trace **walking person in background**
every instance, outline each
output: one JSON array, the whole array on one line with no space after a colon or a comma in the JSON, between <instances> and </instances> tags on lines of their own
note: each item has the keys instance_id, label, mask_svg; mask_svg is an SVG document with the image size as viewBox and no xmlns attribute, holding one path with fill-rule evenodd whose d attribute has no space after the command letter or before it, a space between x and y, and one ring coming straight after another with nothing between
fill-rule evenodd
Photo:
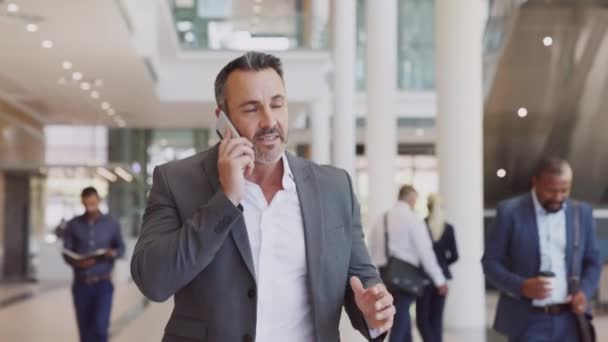
<instances>
[{"instance_id":1,"label":"walking person in background","mask_svg":"<svg viewBox=\"0 0 608 342\"><path fill-rule=\"evenodd\" d=\"M433 288L443 296L447 294L448 289L446 279L434 253L431 239L423 220L417 216L414 210L418 196L416 189L410 185L404 185L399 192L397 203L385 215L386 219L382 218L374 227L371 233L370 250L373 262L381 269L388 264L388 258L395 258L423 270L434 284ZM390 335L390 342L412 342L412 337L411 319L409 311L411 304L417 299L413 294L389 288L394 300L397 310L394 321L394 325Z\"/></svg>"},{"instance_id":2,"label":"walking person in background","mask_svg":"<svg viewBox=\"0 0 608 342\"><path fill-rule=\"evenodd\" d=\"M106 214L102 214L99 208L100 198L96 189L91 186L82 190L81 199L86 212L82 215L75 217L68 223L63 236L64 242L64 257L66 261L74 270L74 279L72 287L73 298L81 342L107 342L110 315L114 288L111 279L114 260L122 256L125 249L119 223L113 218ZM104 250L104 255L84 258L80 260L68 257L65 250L71 255L92 255L95 251Z\"/></svg>"},{"instance_id":3,"label":"walking person in background","mask_svg":"<svg viewBox=\"0 0 608 342\"><path fill-rule=\"evenodd\" d=\"M429 214L425 221L431 238L433 241L433 248L439 264L446 279L452 279L452 275L449 269L450 266L458 260L458 251L455 236L455 232L453 226L445 221L440 200L436 195L430 195L427 202ZM442 342L443 316L446 296L434 285L429 285L425 290L422 296L417 299L416 304L416 320L418 329L424 342Z\"/></svg>"},{"instance_id":4,"label":"walking person in background","mask_svg":"<svg viewBox=\"0 0 608 342\"><path fill-rule=\"evenodd\" d=\"M598 286L601 270L601 264L595 234L595 223L590 205L569 199L573 176L571 166L563 159L551 158L540 161L532 179L533 188L530 192L499 203L494 224L487 241L482 262L486 279L501 292L493 328L508 337L510 342L544 341L561 342L579 342L577 319L574 315L590 314L590 301Z\"/></svg>"}]
</instances>

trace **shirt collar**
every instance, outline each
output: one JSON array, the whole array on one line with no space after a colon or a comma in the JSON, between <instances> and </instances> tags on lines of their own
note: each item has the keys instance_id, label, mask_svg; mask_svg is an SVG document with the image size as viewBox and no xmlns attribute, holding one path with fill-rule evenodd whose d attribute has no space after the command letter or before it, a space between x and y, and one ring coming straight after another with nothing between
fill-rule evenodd
<instances>
[{"instance_id":1,"label":"shirt collar","mask_svg":"<svg viewBox=\"0 0 608 342\"><path fill-rule=\"evenodd\" d=\"M287 158L285 153L283 153L282 158L283 165L284 171L282 181L283 188L286 190L291 190L295 189L296 184L295 183L295 179L293 174L289 165L288 158Z\"/></svg>"},{"instance_id":2,"label":"shirt collar","mask_svg":"<svg viewBox=\"0 0 608 342\"><path fill-rule=\"evenodd\" d=\"M407 209L408 211L413 212L412 208L410 206L407 202L400 200L398 200L395 205L395 206Z\"/></svg>"},{"instance_id":3,"label":"shirt collar","mask_svg":"<svg viewBox=\"0 0 608 342\"><path fill-rule=\"evenodd\" d=\"M533 188L531 191L534 206L535 210L535 213L539 215L547 215L559 213L563 211L566 207L566 202L563 203L562 207L559 212L551 213L547 212L541 204L537 196L535 189Z\"/></svg>"}]
</instances>

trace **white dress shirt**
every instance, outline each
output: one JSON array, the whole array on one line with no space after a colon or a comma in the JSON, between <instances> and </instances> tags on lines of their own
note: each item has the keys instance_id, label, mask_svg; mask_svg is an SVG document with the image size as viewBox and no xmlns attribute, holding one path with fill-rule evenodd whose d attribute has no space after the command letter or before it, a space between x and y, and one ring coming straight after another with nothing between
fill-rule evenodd
<instances>
[{"instance_id":1,"label":"white dress shirt","mask_svg":"<svg viewBox=\"0 0 608 342\"><path fill-rule=\"evenodd\" d=\"M535 190L532 190L532 194L535 210L539 238L541 262L540 267L540 271L552 271L555 275L555 281L550 297L542 300L533 300L533 306L543 306L567 302L568 290L566 255L566 228L565 203L560 211L553 213L549 213L543 208L538 199Z\"/></svg>"},{"instance_id":2,"label":"white dress shirt","mask_svg":"<svg viewBox=\"0 0 608 342\"><path fill-rule=\"evenodd\" d=\"M315 340L315 331L309 290L304 231L300 206L293 175L284 154L282 158L284 169L282 181L284 189L277 192L269 205L261 189L257 184L247 181L245 195L241 203L250 243L256 275L258 293L257 306L256 340L261 342L272 341L310 342Z\"/></svg>"},{"instance_id":3,"label":"white dress shirt","mask_svg":"<svg viewBox=\"0 0 608 342\"><path fill-rule=\"evenodd\" d=\"M393 208L388 211L388 230L389 252L391 256L416 266L421 265L426 273L432 280L435 286L441 286L445 284L446 280L442 270L437 261L430 236L424 221L415 214L408 204L402 201L398 201ZM370 244L371 255L374 263L378 266L383 266L387 264L385 249L384 222L384 217L381 217L377 224L373 228Z\"/></svg>"}]
</instances>

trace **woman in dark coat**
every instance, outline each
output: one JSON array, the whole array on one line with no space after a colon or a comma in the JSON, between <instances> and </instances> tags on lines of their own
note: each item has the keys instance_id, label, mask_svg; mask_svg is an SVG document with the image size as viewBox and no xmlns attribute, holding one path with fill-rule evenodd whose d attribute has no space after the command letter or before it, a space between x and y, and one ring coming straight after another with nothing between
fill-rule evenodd
<instances>
[{"instance_id":1,"label":"woman in dark coat","mask_svg":"<svg viewBox=\"0 0 608 342\"><path fill-rule=\"evenodd\" d=\"M428 197L428 206L429 214L426 220L428 230L432 240L434 249L438 262L444 273L446 279L452 279L452 275L448 267L458 260L458 253L455 236L454 228L449 223L445 222L438 197L435 194ZM416 315L417 327L424 342L441 342L443 334L443 314L446 297L439 294L438 290L434 285L429 285L422 296L417 299L416 306Z\"/></svg>"}]
</instances>

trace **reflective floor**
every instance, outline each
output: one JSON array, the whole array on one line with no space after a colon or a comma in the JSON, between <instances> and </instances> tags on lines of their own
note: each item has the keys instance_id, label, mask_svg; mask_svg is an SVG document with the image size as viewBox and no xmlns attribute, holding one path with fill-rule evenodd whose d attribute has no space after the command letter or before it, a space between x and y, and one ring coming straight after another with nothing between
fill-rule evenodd
<instances>
[{"instance_id":1,"label":"reflective floor","mask_svg":"<svg viewBox=\"0 0 608 342\"><path fill-rule=\"evenodd\" d=\"M77 341L77 333L69 284L51 284L44 283L21 286L14 284L0 284L0 300L12 301L0 309L0 341L17 342L62 341ZM160 340L166 322L172 309L172 300L159 304L146 301L132 282L123 280L116 282L111 322L111 341L116 342L147 341ZM505 340L491 331L460 331L447 329L445 333L445 342L501 342ZM363 338L352 329L346 315L344 315L340 326L342 341L351 342L364 342ZM608 340L608 316L603 316L595 319L598 332L598 341ZM488 313L490 317L496 304L496 295L487 296ZM415 341L421 341L419 337L415 335Z\"/></svg>"}]
</instances>

